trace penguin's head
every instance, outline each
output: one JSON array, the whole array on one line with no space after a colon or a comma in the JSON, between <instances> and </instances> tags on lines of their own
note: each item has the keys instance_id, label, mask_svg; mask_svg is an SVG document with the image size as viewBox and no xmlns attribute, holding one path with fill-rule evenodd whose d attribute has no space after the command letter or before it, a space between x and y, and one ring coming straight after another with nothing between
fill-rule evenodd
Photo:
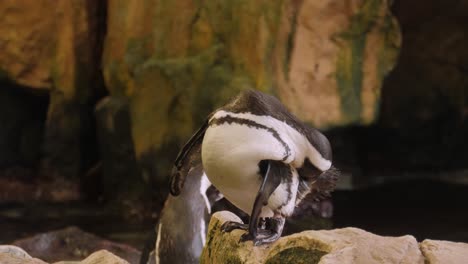
<instances>
[{"instance_id":1,"label":"penguin's head","mask_svg":"<svg viewBox=\"0 0 468 264\"><path fill-rule=\"evenodd\" d=\"M324 196L329 196L330 192L334 190L336 186L336 183L338 179L340 172L333 164L332 151L331 145L327 137L316 129L312 132L314 133L313 137L314 139L313 144L317 151L321 154L322 158L330 162L329 168L325 170L318 170L318 175L316 183L316 186Z\"/></svg>"},{"instance_id":2,"label":"penguin's head","mask_svg":"<svg viewBox=\"0 0 468 264\"><path fill-rule=\"evenodd\" d=\"M313 136L312 134L313 139L312 143L317 150L321 155L323 158L331 162L332 162L332 150L331 145L327 137L319 131L317 130L312 130Z\"/></svg>"},{"instance_id":3,"label":"penguin's head","mask_svg":"<svg viewBox=\"0 0 468 264\"><path fill-rule=\"evenodd\" d=\"M307 136L308 140L318 153L321 157L313 157L309 156L309 158L305 159L302 167L298 169L299 173L309 179L313 180L316 188L327 194L334 189L339 175L339 171L333 166L332 155L332 150L331 145L329 141L326 136L319 131L315 129L309 129Z\"/></svg>"}]
</instances>

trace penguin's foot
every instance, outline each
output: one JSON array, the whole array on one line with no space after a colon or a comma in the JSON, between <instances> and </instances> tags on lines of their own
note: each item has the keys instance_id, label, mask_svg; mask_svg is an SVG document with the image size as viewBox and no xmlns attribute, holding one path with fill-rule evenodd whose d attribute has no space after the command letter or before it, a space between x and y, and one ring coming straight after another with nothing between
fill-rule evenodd
<instances>
[{"instance_id":1,"label":"penguin's foot","mask_svg":"<svg viewBox=\"0 0 468 264\"><path fill-rule=\"evenodd\" d=\"M248 241L252 241L255 247L256 246L257 246L273 242L277 240L280 236L280 234L273 232L275 231L262 229L257 229L257 233L256 235L249 233L251 232L245 233L240 237L239 243Z\"/></svg>"},{"instance_id":2,"label":"penguin's foot","mask_svg":"<svg viewBox=\"0 0 468 264\"><path fill-rule=\"evenodd\" d=\"M246 233L241 236L240 242L244 242L250 240L253 242L254 246L258 246L274 242L280 238L281 234L274 231L270 230L259 229L256 237L251 237L250 233Z\"/></svg>"},{"instance_id":3,"label":"penguin's foot","mask_svg":"<svg viewBox=\"0 0 468 264\"><path fill-rule=\"evenodd\" d=\"M285 221L285 218L282 217L278 218L266 218L264 223L261 224L263 228L256 230L256 234L246 233L241 236L240 241L241 242L252 240L254 245L257 246L265 244L272 243L279 239L282 233Z\"/></svg>"},{"instance_id":4,"label":"penguin's foot","mask_svg":"<svg viewBox=\"0 0 468 264\"><path fill-rule=\"evenodd\" d=\"M283 225L284 225L284 219L273 219L271 218L266 221L266 229L265 229L265 224L263 221L259 224L264 228L257 228L254 234L250 232L244 233L240 238L239 242L253 241L254 246L257 246L274 242L280 238ZM248 232L249 226L248 224L244 224L237 222L229 221L224 223L221 227L222 232L230 232L236 229L244 230Z\"/></svg>"},{"instance_id":5,"label":"penguin's foot","mask_svg":"<svg viewBox=\"0 0 468 264\"><path fill-rule=\"evenodd\" d=\"M222 232L230 232L236 229L247 230L248 230L249 226L248 224L244 224L237 222L232 221L228 221L224 223L223 224L221 227ZM265 228L265 224L266 222L265 218L260 218L259 221L259 229L257 229L257 232L263 232Z\"/></svg>"},{"instance_id":6,"label":"penguin's foot","mask_svg":"<svg viewBox=\"0 0 468 264\"><path fill-rule=\"evenodd\" d=\"M248 230L249 225L247 224L243 224L238 222L230 221L226 221L221 227L222 232L230 232L236 229L247 230Z\"/></svg>"}]
</instances>

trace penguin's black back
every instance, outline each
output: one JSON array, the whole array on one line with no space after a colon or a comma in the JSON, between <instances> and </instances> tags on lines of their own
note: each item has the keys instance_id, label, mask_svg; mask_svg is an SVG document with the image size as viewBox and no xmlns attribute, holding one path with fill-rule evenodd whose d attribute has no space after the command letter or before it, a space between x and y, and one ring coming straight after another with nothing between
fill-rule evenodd
<instances>
[{"instance_id":1,"label":"penguin's black back","mask_svg":"<svg viewBox=\"0 0 468 264\"><path fill-rule=\"evenodd\" d=\"M220 109L236 113L249 113L262 116L270 116L276 119L284 122L305 136L311 144L325 159L332 160L332 153L330 144L327 138L319 131L302 123L296 116L289 112L287 108L275 97L256 90L249 89L243 91L240 95L229 104Z\"/></svg>"}]
</instances>

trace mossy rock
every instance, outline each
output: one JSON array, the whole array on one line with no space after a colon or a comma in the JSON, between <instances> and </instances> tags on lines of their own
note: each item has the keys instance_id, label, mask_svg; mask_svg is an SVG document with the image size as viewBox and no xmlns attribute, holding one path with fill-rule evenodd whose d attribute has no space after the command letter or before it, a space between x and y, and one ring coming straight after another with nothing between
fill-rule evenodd
<instances>
[{"instance_id":1,"label":"mossy rock","mask_svg":"<svg viewBox=\"0 0 468 264\"><path fill-rule=\"evenodd\" d=\"M221 225L227 221L242 221L237 217L228 211L213 213L209 226L206 243L199 263L236 263L257 264L264 263L268 264L279 263L319 263L323 264L342 263L424 263L424 258L414 237L408 235L400 237L383 237L355 228L348 228L329 230L310 230L283 237L271 244L258 246L254 246L251 241L239 242L240 237L246 231L236 230L229 233L221 231Z\"/></svg>"},{"instance_id":2,"label":"mossy rock","mask_svg":"<svg viewBox=\"0 0 468 264\"><path fill-rule=\"evenodd\" d=\"M394 64L400 43L398 26L389 11L387 0L377 0L360 2L348 0L334 6L325 0L319 4L314 1L268 1L264 0L248 1L159 1L133 2L116 0L108 2L108 29L105 43L103 60L105 80L111 95L127 97L129 101L133 141L135 145L135 153L143 174L152 179L154 189L166 190L168 175L172 161L182 145L198 127L207 115L217 107L222 105L244 88L253 88L276 95L300 118L321 128L354 124L368 124L374 121L379 103L381 81ZM326 19L320 16L325 13L332 14Z\"/></svg>"}]
</instances>

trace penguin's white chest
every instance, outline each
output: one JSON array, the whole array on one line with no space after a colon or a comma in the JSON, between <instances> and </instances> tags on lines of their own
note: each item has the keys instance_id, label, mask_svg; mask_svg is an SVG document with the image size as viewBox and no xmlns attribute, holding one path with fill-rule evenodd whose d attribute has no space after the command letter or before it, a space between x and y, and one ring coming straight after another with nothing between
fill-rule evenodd
<instances>
[{"instance_id":1,"label":"penguin's white chest","mask_svg":"<svg viewBox=\"0 0 468 264\"><path fill-rule=\"evenodd\" d=\"M271 132L266 129L256 127L245 124L232 122L211 126L206 130L202 146L202 160L204 169L209 179L216 188L231 202L240 209L249 214L250 214L263 177L259 173L259 162L262 160L283 160L285 153L285 148ZM277 188L288 188L281 185Z\"/></svg>"}]
</instances>

